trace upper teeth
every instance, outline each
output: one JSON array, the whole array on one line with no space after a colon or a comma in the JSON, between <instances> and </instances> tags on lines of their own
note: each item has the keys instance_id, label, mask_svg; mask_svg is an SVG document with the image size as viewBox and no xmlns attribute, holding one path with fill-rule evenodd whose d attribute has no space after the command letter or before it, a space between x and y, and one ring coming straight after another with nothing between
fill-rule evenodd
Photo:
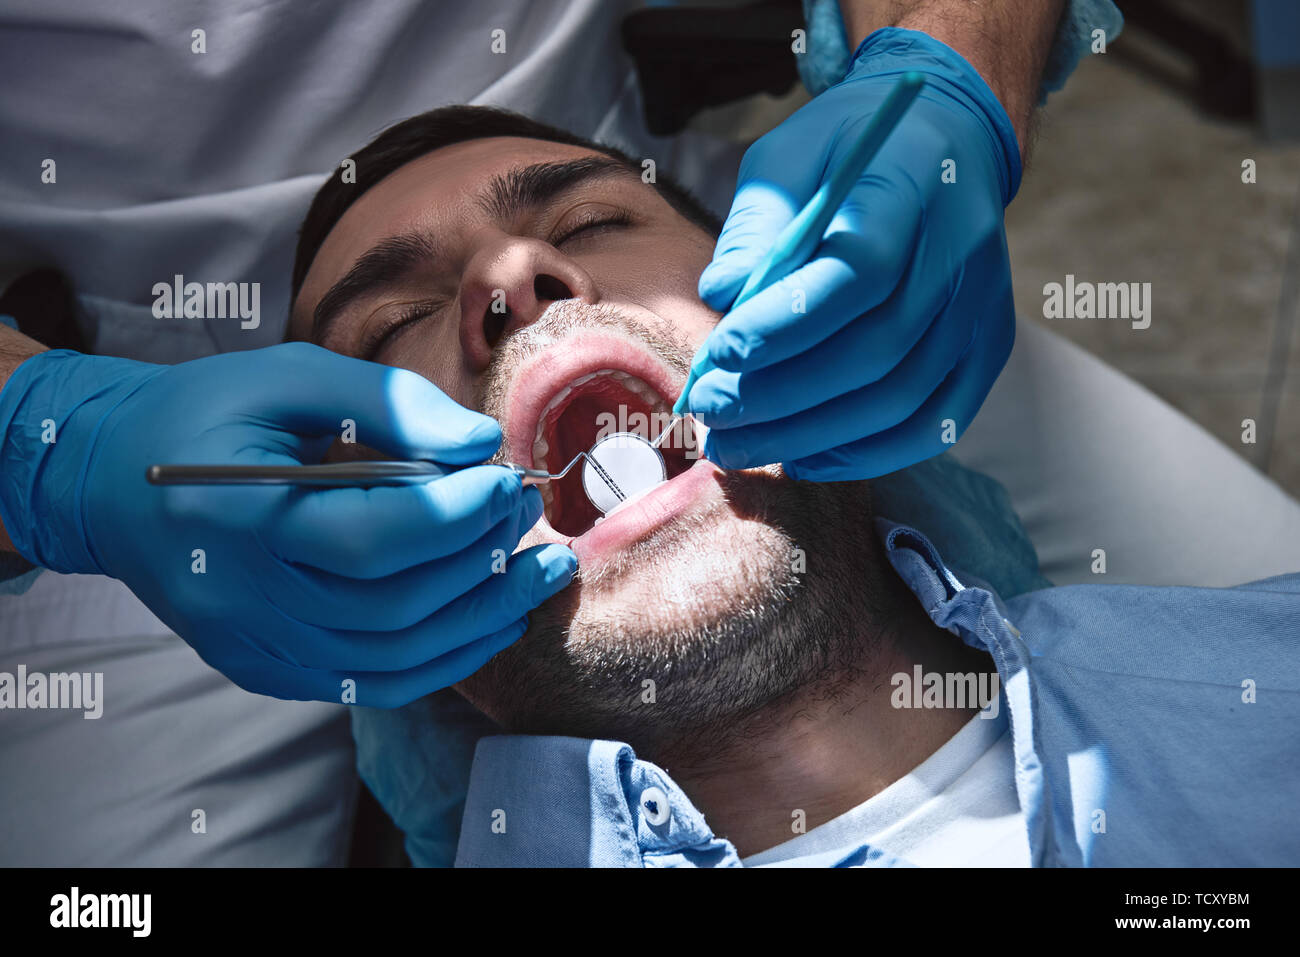
<instances>
[{"instance_id":1,"label":"upper teeth","mask_svg":"<svg viewBox=\"0 0 1300 957\"><path fill-rule=\"evenodd\" d=\"M574 389L598 377L606 376L614 379L630 392L642 399L653 409L667 408L667 404L655 389L639 378L623 371L612 369L602 369L577 378L561 389L545 406L538 418L533 449L534 466L548 469L547 456L549 446L544 437L544 429L549 414L565 402ZM563 467L567 463L558 463L558 467Z\"/></svg>"}]
</instances>

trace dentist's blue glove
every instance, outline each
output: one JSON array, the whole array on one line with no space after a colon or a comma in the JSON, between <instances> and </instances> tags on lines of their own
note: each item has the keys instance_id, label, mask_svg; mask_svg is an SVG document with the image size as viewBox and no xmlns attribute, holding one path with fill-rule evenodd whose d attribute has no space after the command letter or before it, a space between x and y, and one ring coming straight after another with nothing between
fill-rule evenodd
<instances>
[{"instance_id":1,"label":"dentist's blue glove","mask_svg":"<svg viewBox=\"0 0 1300 957\"><path fill-rule=\"evenodd\" d=\"M704 453L723 467L738 468L781 462L793 478L825 481L870 478L898 470L944 452L969 425L1009 356L1014 338L1014 309L1002 213L1018 188L1022 165L1014 131L1003 108L975 70L953 50L923 33L889 27L872 33L859 47L849 74L752 145L743 159L737 193L711 263L699 280L699 295L712 308L725 312L778 235L818 187L904 71L924 72L927 83L853 189L809 262L726 315L705 343L717 369L700 377L687 398L691 411L711 428Z\"/></svg>"},{"instance_id":2,"label":"dentist's blue glove","mask_svg":"<svg viewBox=\"0 0 1300 957\"><path fill-rule=\"evenodd\" d=\"M247 690L283 698L353 702L366 705L396 707L467 677L525 632L527 612L569 583L577 563L569 549L551 544L510 554L542 512L541 496L500 465L469 467L416 486L321 489L279 486L152 486L145 470L154 463L288 465L319 462L346 419L354 420L356 441L396 457L470 466L495 454L502 436L495 420L463 408L418 374L337 355L309 344L295 343L164 366L56 350L23 361L0 392L0 514L19 552L30 561L59 572L100 573L118 578L210 664Z\"/></svg>"}]
</instances>

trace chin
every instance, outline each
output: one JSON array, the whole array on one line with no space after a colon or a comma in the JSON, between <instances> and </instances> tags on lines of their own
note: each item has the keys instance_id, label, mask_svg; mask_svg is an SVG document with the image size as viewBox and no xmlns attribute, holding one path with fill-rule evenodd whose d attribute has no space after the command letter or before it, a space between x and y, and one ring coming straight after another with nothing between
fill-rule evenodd
<instances>
[{"instance_id":1,"label":"chin","mask_svg":"<svg viewBox=\"0 0 1300 957\"><path fill-rule=\"evenodd\" d=\"M533 630L564 628L566 649L577 652L599 643L608 648L649 649L681 659L710 640L716 653L719 636L734 633L737 619L754 619L758 609L798 589L792 532L769 520L779 509L781 486L789 484L777 468L713 474L688 509L680 511L630 543L581 564L574 583L535 612ZM545 540L545 531L533 531L520 544L524 548Z\"/></svg>"}]
</instances>

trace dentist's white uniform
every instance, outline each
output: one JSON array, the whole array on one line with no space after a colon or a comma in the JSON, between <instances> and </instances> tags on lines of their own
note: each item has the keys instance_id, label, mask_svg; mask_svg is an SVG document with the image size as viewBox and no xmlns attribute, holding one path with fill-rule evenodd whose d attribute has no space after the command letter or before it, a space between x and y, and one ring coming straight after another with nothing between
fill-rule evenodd
<instances>
[{"instance_id":1,"label":"dentist's white uniform","mask_svg":"<svg viewBox=\"0 0 1300 957\"><path fill-rule=\"evenodd\" d=\"M96 352L165 363L275 343L282 337L296 229L322 178L384 126L439 105L465 102L500 105L651 158L725 215L741 149L698 135L663 141L645 135L631 63L620 48L619 24L636 0L514 0L267 3L263 0L88 2L82 0L9 0L0 16L0 139L0 284L35 266L58 266L76 282L83 326ZM347 718L341 706L282 702L247 694L210 669L116 581L43 572L19 596L0 594L0 671L104 671L104 716L96 721L61 711L0 711L0 864L336 864L345 860L357 784ZM1107 547L1111 582L1228 584L1297 569L1300 508L1213 439L1138 387L1045 331L1023 323L1011 363L957 455L1007 485L1042 558L1044 573L1059 583L1088 579L1091 548ZM158 320L152 314L152 286L179 274L189 280L261 283L261 325L246 330L238 320ZM56 183L41 182L46 159L55 160ZM504 31L505 53L492 52L496 30ZM207 830L195 832L195 810L203 810ZM206 53L192 52L201 29Z\"/></svg>"}]
</instances>

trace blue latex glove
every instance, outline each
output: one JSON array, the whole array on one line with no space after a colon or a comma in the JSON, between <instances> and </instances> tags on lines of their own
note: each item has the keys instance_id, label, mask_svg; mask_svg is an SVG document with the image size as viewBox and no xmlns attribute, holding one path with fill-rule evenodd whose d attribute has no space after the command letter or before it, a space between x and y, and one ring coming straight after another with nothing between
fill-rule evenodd
<instances>
[{"instance_id":1,"label":"blue latex glove","mask_svg":"<svg viewBox=\"0 0 1300 957\"><path fill-rule=\"evenodd\" d=\"M207 662L247 690L292 699L346 700L344 681L355 679L355 704L392 708L462 680L524 633L527 612L568 583L577 565L571 550L554 544L522 551L496 570L542 513L541 496L505 467L477 465L416 486L322 489L276 486L151 486L144 475L153 463L295 464L319 461L347 418L356 422L356 441L396 457L470 466L493 455L502 437L495 420L460 407L419 374L341 356L301 342L164 366L55 350L24 360L0 393L0 514L19 552L32 562L60 572L101 573L120 579ZM196 573L195 549L203 549L204 574Z\"/></svg>"},{"instance_id":2,"label":"blue latex glove","mask_svg":"<svg viewBox=\"0 0 1300 957\"><path fill-rule=\"evenodd\" d=\"M689 407L710 429L704 452L727 469L781 462L793 478L823 481L874 478L946 451L971 422L1011 352L1015 316L1002 213L1018 188L1021 171L1018 144L1006 113L976 71L949 47L920 32L886 27L863 40L847 76L753 144L743 159L737 193L712 261L699 280L699 295L712 308L725 312L779 233L811 196L903 71L924 72L927 84L842 205L810 262L727 314L705 343L716 369L700 377L688 396Z\"/></svg>"}]
</instances>

